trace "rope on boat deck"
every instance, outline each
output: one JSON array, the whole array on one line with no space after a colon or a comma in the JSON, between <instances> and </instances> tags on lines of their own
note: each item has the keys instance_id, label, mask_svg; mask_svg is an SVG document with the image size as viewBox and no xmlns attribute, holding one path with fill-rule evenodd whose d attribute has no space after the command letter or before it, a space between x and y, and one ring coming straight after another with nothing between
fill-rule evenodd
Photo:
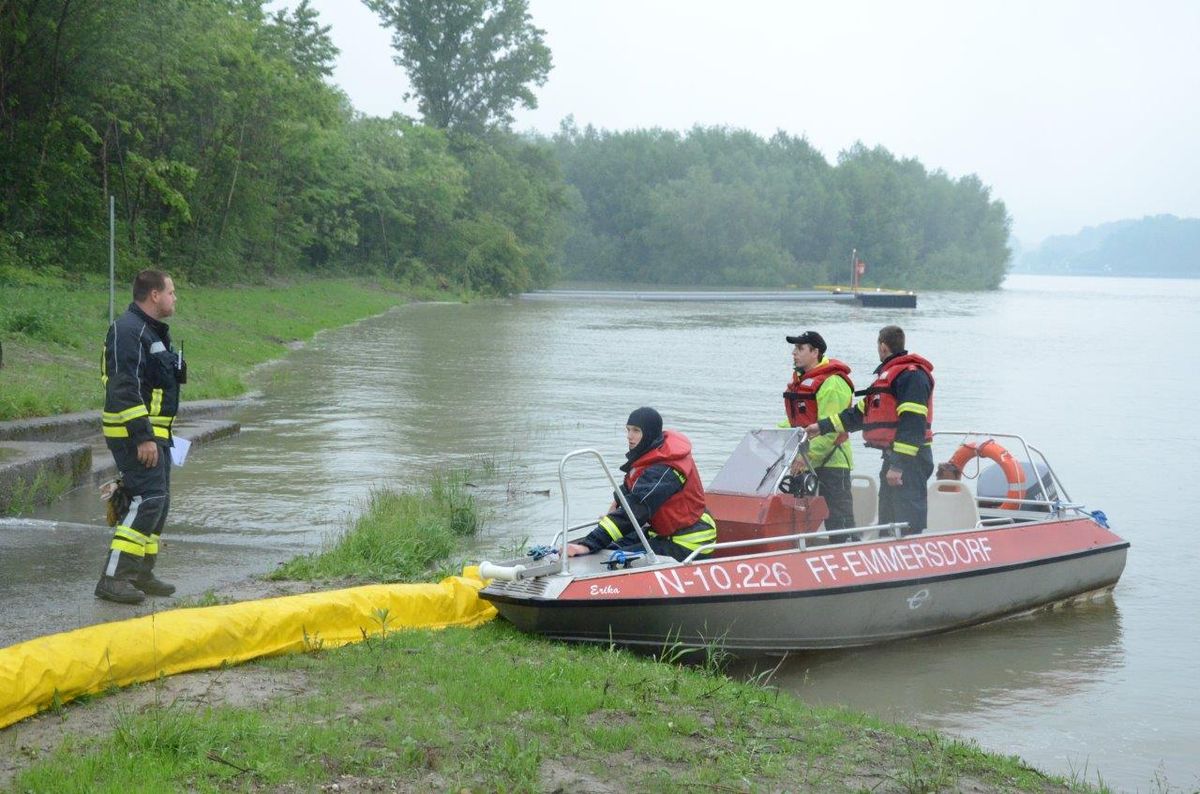
<instances>
[{"instance_id":1,"label":"rope on boat deck","mask_svg":"<svg viewBox=\"0 0 1200 794\"><path fill-rule=\"evenodd\" d=\"M560 549L546 545L538 545L531 548L527 551L527 555L531 557L535 561L539 561L547 557L552 556L557 557Z\"/></svg>"},{"instance_id":2,"label":"rope on boat deck","mask_svg":"<svg viewBox=\"0 0 1200 794\"><path fill-rule=\"evenodd\" d=\"M615 570L620 567L629 568L634 561L645 556L645 551L629 551L617 549L613 551L609 558L604 563L609 570Z\"/></svg>"}]
</instances>

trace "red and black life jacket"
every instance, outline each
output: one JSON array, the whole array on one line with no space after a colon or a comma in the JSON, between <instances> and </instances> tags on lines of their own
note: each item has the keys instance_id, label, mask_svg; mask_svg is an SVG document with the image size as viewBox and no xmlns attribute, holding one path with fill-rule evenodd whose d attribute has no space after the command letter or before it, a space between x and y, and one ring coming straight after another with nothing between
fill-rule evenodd
<instances>
[{"instance_id":1,"label":"red and black life jacket","mask_svg":"<svg viewBox=\"0 0 1200 794\"><path fill-rule=\"evenodd\" d=\"M666 500L650 518L650 527L659 536L668 536L696 525L705 511L705 493L691 453L691 444L687 437L675 431L663 430L664 443L646 453L635 461L626 475L624 483L629 492L647 467L657 464L665 464L678 473L667 476L682 475L683 489Z\"/></svg>"},{"instance_id":2,"label":"red and black life jacket","mask_svg":"<svg viewBox=\"0 0 1200 794\"><path fill-rule=\"evenodd\" d=\"M899 420L897 400L893 388L895 379L903 372L917 370L925 372L931 382L927 405L925 442L931 442L934 410L933 392L934 388L933 365L921 356L908 353L889 360L878 373L875 381L865 391L865 404L863 424L863 438L867 446L882 449L889 449L895 440Z\"/></svg>"},{"instance_id":3,"label":"red and black life jacket","mask_svg":"<svg viewBox=\"0 0 1200 794\"><path fill-rule=\"evenodd\" d=\"M826 359L802 375L795 371L783 395L787 417L791 427L803 427L818 421L816 394L824 383L831 376L838 375L848 384L852 393L854 387L849 377L850 369L847 365L837 359ZM835 442L839 444L849 437L842 433Z\"/></svg>"}]
</instances>

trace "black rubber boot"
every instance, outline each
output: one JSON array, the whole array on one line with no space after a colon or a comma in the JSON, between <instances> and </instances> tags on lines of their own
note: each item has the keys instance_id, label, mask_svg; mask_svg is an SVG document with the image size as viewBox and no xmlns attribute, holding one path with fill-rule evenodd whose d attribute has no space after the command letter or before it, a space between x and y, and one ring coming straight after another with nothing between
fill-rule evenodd
<instances>
[{"instance_id":1,"label":"black rubber boot","mask_svg":"<svg viewBox=\"0 0 1200 794\"><path fill-rule=\"evenodd\" d=\"M137 589L128 581L107 576L102 576L97 585L94 592L97 598L117 603L128 604L138 604L145 600L145 595Z\"/></svg>"},{"instance_id":2,"label":"black rubber boot","mask_svg":"<svg viewBox=\"0 0 1200 794\"><path fill-rule=\"evenodd\" d=\"M156 562L157 554L146 554L143 559L140 572L133 582L134 587L150 596L170 596L175 592L176 587L155 577L153 571Z\"/></svg>"},{"instance_id":3,"label":"black rubber boot","mask_svg":"<svg viewBox=\"0 0 1200 794\"><path fill-rule=\"evenodd\" d=\"M148 595L155 596L170 596L175 592L176 587L157 578L152 574L144 574L132 582L133 587Z\"/></svg>"}]
</instances>

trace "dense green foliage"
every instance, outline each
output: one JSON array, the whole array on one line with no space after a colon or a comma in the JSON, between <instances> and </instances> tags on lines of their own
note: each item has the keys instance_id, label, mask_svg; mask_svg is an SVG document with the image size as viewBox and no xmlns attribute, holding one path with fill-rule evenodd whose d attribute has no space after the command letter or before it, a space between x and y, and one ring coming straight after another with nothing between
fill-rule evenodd
<instances>
[{"instance_id":1,"label":"dense green foliage","mask_svg":"<svg viewBox=\"0 0 1200 794\"><path fill-rule=\"evenodd\" d=\"M774 286L848 282L852 248L868 263L864 284L897 287L994 288L1001 283L1008 261L1009 215L974 174L955 180L940 171L929 172L916 160L899 160L882 148L852 147L832 166L806 140L779 133L767 141L747 131L696 127L685 135L656 129L621 132L581 130L568 121L553 141L568 182L579 192L580 205L565 245L563 273L578 280L680 284Z\"/></svg>"},{"instance_id":2,"label":"dense green foliage","mask_svg":"<svg viewBox=\"0 0 1200 794\"><path fill-rule=\"evenodd\" d=\"M1009 258L1007 211L973 175L955 179L879 148L853 147L832 165L803 139L780 133L769 139L727 128L609 132L577 129L569 119L553 140L517 136L508 129L515 106L536 106L533 87L545 83L551 57L522 0L364 0L389 27L425 119L363 117L328 80L337 51L308 2L269 15L265 0L1 0L0 5L0 284L29 284L48 275L76 280L108 270L108 196L116 196L119 281L147 266L161 267L186 282L238 283L293 273L382 275L443 289L501 295L550 284L561 271L577 281L694 285L797 286L848 281L852 248L867 262L867 286L996 288Z\"/></svg>"},{"instance_id":3,"label":"dense green foliage","mask_svg":"<svg viewBox=\"0 0 1200 794\"><path fill-rule=\"evenodd\" d=\"M551 67L551 55L543 40L544 31L531 25L527 0L362 0L392 31L393 46L399 53L394 60L408 72L414 91L405 94L405 99L417 98L424 121L434 126L477 133L513 122L512 109L516 104L533 109L538 103L530 85L544 85Z\"/></svg>"},{"instance_id":4,"label":"dense green foliage","mask_svg":"<svg viewBox=\"0 0 1200 794\"><path fill-rule=\"evenodd\" d=\"M475 138L419 125L403 118L366 118L356 115L343 94L325 82L337 52L308 3L268 16L264 0L9 0L0 4L0 283L25 283L28 271L59 272L71 277L107 271L108 194L116 195L121 282L148 264L191 279L229 282L293 271L386 274L448 287L508 292L548 283L565 198L563 183L547 145L520 139L500 129Z\"/></svg>"},{"instance_id":5,"label":"dense green foliage","mask_svg":"<svg viewBox=\"0 0 1200 794\"><path fill-rule=\"evenodd\" d=\"M1125 220L1086 228L1074 235L1053 236L1045 240L1038 248L1019 257L1013 270L1020 272L1055 274L1174 277L1200 277L1200 219L1181 219L1171 215L1159 215L1136 220Z\"/></svg>"}]
</instances>

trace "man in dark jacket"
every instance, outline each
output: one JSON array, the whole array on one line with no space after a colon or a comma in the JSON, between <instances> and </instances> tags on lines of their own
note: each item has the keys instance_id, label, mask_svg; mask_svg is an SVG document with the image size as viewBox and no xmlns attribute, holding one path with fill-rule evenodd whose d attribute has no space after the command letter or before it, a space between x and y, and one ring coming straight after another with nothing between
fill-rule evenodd
<instances>
[{"instance_id":1,"label":"man in dark jacket","mask_svg":"<svg viewBox=\"0 0 1200 794\"><path fill-rule=\"evenodd\" d=\"M626 463L619 468L626 474L621 490L640 525L650 524L645 534L654 552L682 560L698 548L717 540L716 522L706 510L703 486L691 455L691 442L679 432L662 429L662 418L654 408L642 407L632 412L627 421L626 430L629 449ZM643 548L632 523L615 497L614 505L587 536L567 547L569 556L585 555L604 549L639 550Z\"/></svg>"},{"instance_id":2,"label":"man in dark jacket","mask_svg":"<svg viewBox=\"0 0 1200 794\"><path fill-rule=\"evenodd\" d=\"M881 449L883 453L878 507L880 523L905 522L908 526L904 534L921 533L927 526L927 482L934 469L931 450L933 413L933 365L922 357L906 351L904 330L894 325L880 329L877 346L881 363L875 371L876 379L866 390L865 399L839 413L806 426L806 434L810 437L831 432L853 432L861 429L867 446Z\"/></svg>"},{"instance_id":3,"label":"man in dark jacket","mask_svg":"<svg viewBox=\"0 0 1200 794\"><path fill-rule=\"evenodd\" d=\"M161 533L168 514L172 425L178 410L180 385L186 382L186 366L181 355L172 348L168 325L163 320L175 313L176 294L172 278L158 270L143 270L133 283L133 302L109 328L104 347L101 376L106 392L102 420L105 439L130 499L129 507L118 519L95 595L99 598L120 603L139 604L148 595L169 596L176 588L153 575Z\"/></svg>"}]
</instances>

